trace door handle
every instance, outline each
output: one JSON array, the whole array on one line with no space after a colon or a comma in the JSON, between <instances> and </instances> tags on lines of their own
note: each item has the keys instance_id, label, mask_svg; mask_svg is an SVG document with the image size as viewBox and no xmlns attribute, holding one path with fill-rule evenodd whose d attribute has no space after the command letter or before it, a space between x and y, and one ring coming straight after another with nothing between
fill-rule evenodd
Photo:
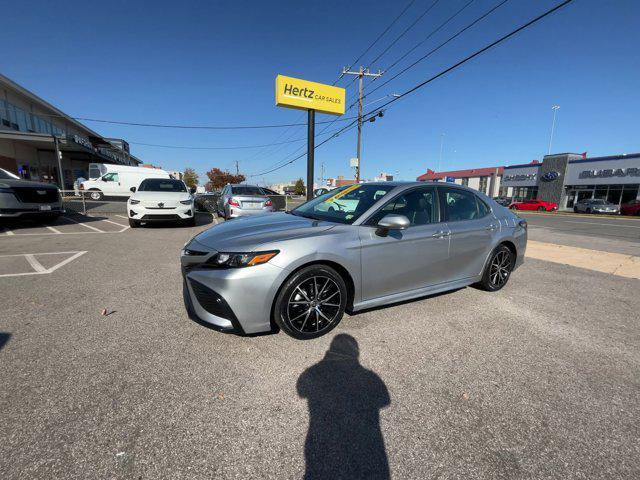
<instances>
[{"instance_id":1,"label":"door handle","mask_svg":"<svg viewBox=\"0 0 640 480\"><path fill-rule=\"evenodd\" d=\"M448 232L440 230L432 234L432 237L435 238L445 238L450 236L450 232Z\"/></svg>"},{"instance_id":2,"label":"door handle","mask_svg":"<svg viewBox=\"0 0 640 480\"><path fill-rule=\"evenodd\" d=\"M490 224L490 225L486 227L486 230L490 231L494 231L498 229L498 226L494 224Z\"/></svg>"}]
</instances>

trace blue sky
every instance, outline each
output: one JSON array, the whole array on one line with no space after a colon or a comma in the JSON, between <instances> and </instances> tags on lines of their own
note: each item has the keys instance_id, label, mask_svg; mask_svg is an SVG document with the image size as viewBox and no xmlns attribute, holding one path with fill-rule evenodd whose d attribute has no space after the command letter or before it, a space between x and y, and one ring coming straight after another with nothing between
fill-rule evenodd
<instances>
[{"instance_id":1,"label":"blue sky","mask_svg":"<svg viewBox=\"0 0 640 480\"><path fill-rule=\"evenodd\" d=\"M410 1L193 1L27 1L4 4L0 71L72 116L154 123L214 125L291 123L304 120L304 113L274 106L274 81L277 73L329 83L376 38ZM637 152L640 69L637 31L640 3L634 0L578 0L530 29L390 107L383 118L364 126L362 160L363 176L369 179L383 170L409 180L438 164L441 134L445 134L441 170L522 163L541 158L547 151L554 103L560 106L552 151L588 152L590 156ZM181 150L141 146L133 142L204 147L253 145L306 138L306 128L228 131L156 129L85 122L103 135L128 139L136 156L170 170L191 166L201 173L213 167L233 169L237 159L244 174L260 173L305 149L303 141L275 147L239 150ZM364 103L408 89L554 5L560 0L511 0L487 18L415 68L372 94ZM417 0L360 63L383 70L469 0L442 0L373 65L371 61L434 1ZM355 156L356 133L353 129L316 150L316 173L324 162L327 176L352 176L348 159ZM387 74L387 78L496 4L498 0L475 0L463 13ZM276 172L251 179L269 183L305 176L305 158ZM316 115L319 122L334 119L325 115ZM355 82L346 93L351 96Z\"/></svg>"}]
</instances>

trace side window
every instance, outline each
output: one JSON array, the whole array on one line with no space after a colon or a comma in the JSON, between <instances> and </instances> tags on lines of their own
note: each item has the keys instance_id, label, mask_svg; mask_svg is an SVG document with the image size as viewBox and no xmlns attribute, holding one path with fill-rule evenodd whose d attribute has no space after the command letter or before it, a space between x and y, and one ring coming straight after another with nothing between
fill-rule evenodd
<instances>
[{"instance_id":1,"label":"side window","mask_svg":"<svg viewBox=\"0 0 640 480\"><path fill-rule=\"evenodd\" d=\"M119 180L119 178L118 173L108 173L103 176L103 179L107 181L118 182Z\"/></svg>"},{"instance_id":2,"label":"side window","mask_svg":"<svg viewBox=\"0 0 640 480\"><path fill-rule=\"evenodd\" d=\"M427 189L417 189L398 196L386 204L367 221L367 225L376 225L386 214L397 214L406 216L409 220L411 226L416 226L429 224L437 221L437 205L435 197L435 189L431 188Z\"/></svg>"},{"instance_id":3,"label":"side window","mask_svg":"<svg viewBox=\"0 0 640 480\"><path fill-rule=\"evenodd\" d=\"M471 220L479 218L476 202L476 197L473 193L462 190L446 188L440 188L440 202L443 208L446 221L458 221Z\"/></svg>"},{"instance_id":4,"label":"side window","mask_svg":"<svg viewBox=\"0 0 640 480\"><path fill-rule=\"evenodd\" d=\"M476 196L476 199L478 211L478 218L482 218L486 216L490 213L490 209L489 208L480 198Z\"/></svg>"}]
</instances>

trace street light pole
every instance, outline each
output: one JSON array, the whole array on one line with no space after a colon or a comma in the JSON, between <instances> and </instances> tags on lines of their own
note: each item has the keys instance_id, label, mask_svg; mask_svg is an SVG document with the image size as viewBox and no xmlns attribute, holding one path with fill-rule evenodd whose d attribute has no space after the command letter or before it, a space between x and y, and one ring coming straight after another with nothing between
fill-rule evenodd
<instances>
[{"instance_id":1,"label":"street light pole","mask_svg":"<svg viewBox=\"0 0 640 480\"><path fill-rule=\"evenodd\" d=\"M550 155L551 150L556 120L556 116L557 112L560 108L561 107L557 105L553 105L555 106L552 106L553 114L552 126L551 131L548 150L548 155Z\"/></svg>"}]
</instances>

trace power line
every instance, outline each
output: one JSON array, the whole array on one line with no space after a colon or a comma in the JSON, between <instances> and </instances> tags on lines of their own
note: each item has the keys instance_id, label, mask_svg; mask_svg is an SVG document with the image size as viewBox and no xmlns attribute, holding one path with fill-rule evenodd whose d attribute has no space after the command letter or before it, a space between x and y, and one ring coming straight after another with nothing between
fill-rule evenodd
<instances>
[{"instance_id":1,"label":"power line","mask_svg":"<svg viewBox=\"0 0 640 480\"><path fill-rule=\"evenodd\" d=\"M460 61L437 74L420 83L377 108L364 115L372 115L382 110L389 105L403 98L453 70L459 67L497 45L503 42L565 6L574 0L566 0L561 3L541 14L530 21L506 34L490 44L471 54Z\"/></svg>"},{"instance_id":2,"label":"power line","mask_svg":"<svg viewBox=\"0 0 640 480\"><path fill-rule=\"evenodd\" d=\"M418 59L387 80L371 90L367 95L368 95L383 87L392 81L420 63L466 31L471 28L494 12L496 10L509 1L510 0L502 0L502 1L490 9L482 15L450 37L446 40ZM470 2L446 21L445 24L470 4ZM408 52L396 62L392 66L396 64L410 52Z\"/></svg>"},{"instance_id":3,"label":"power line","mask_svg":"<svg viewBox=\"0 0 640 480\"><path fill-rule=\"evenodd\" d=\"M387 52L410 30L430 11L435 7L439 0L435 0L421 15L419 15L417 19L412 23L393 41L388 45L386 49L381 52L371 63L370 61L370 66L374 64Z\"/></svg>"}]
</instances>

